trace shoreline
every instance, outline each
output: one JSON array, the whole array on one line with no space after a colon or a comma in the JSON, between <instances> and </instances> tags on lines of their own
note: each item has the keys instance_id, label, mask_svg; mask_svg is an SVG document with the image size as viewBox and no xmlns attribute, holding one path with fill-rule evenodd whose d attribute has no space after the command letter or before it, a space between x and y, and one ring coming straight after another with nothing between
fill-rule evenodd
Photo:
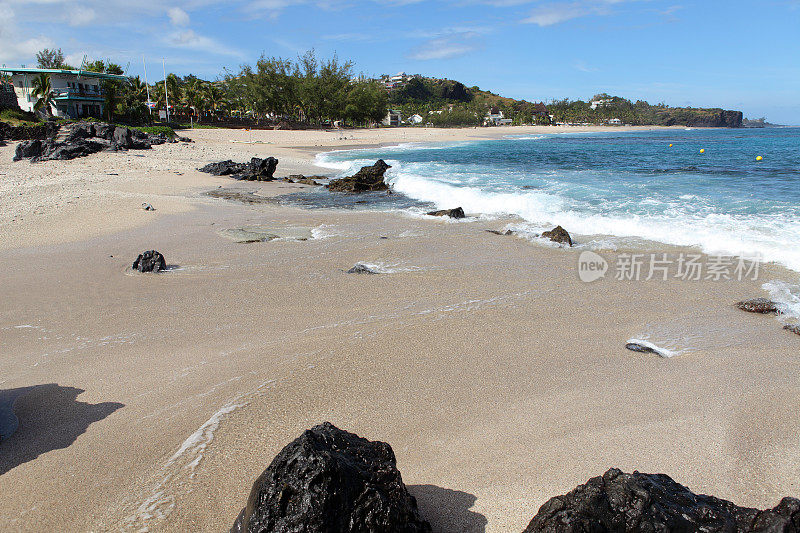
<instances>
[{"instance_id":1,"label":"shoreline","mask_svg":"<svg viewBox=\"0 0 800 533\"><path fill-rule=\"evenodd\" d=\"M394 212L307 209L273 203L249 205L204 196L218 187L272 196L308 188L283 182L243 183L194 171L203 162L274 155L280 160L277 175L319 173L305 148L337 140L278 130L258 137L273 144L241 145L226 131L194 130L194 144L34 165L10 162L13 145L0 149L0 174L4 174L0 254L5 307L0 313L1 389L38 388L16 402L21 429L2 448L0 490L9 495L0 514L2 529L134 530L144 526L157 531L227 530L243 505L253 481L286 443L323 419L368 438L392 443L404 480L437 530L521 531L543 502L612 467L665 473L694 490L759 508L773 507L782 496L797 496L800 453L795 438L800 426L793 412L800 390L795 364L798 341L770 317L749 315L732 307L737 300L763 295L760 281L580 281L575 270L581 250L534 245L526 240L486 233L507 223L503 219L454 222L412 217ZM694 351L668 359L625 351L626 340L658 328L707 341ZM307 229L315 238L240 244L221 235L225 230L255 226L287 235ZM126 275L137 253L155 248L176 268L159 275ZM357 261L381 262L395 271L373 277L344 274ZM453 493L474 497L466 507ZM781 268L767 265L769 275L781 275ZM146 200L156 211L140 210Z\"/></svg>"}]
</instances>

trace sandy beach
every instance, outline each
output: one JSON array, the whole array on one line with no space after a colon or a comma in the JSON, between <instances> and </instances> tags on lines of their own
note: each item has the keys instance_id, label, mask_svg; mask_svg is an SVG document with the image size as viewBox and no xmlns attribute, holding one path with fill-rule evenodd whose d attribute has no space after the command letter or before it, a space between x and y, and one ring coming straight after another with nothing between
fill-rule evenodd
<instances>
[{"instance_id":1,"label":"sandy beach","mask_svg":"<svg viewBox=\"0 0 800 533\"><path fill-rule=\"evenodd\" d=\"M280 449L306 429L323 421L393 446L403 478L435 532L520 532L544 502L611 468L665 473L693 490L760 508L775 506L782 496L800 496L800 422L795 413L800 394L796 361L800 338L783 331L775 318L742 313L732 303L765 294L761 283L787 275L779 266L765 265L758 281L580 281L577 274L578 251L485 232L503 229L512 219L470 217L460 222L391 212L299 208L274 199L308 187L284 182L245 183L196 171L209 161L274 156L280 160L276 176L332 173L313 164L316 153L353 147L500 138L507 135L592 130L588 128L512 127L449 130L414 128L334 131L259 131L200 129L180 133L195 141L120 153L102 153L71 161L12 162L15 144L0 148L0 407L13 401L20 429L0 445L0 529L6 531L227 531L244 504L253 482ZM669 359L624 350L625 342L655 325L697 337L699 349ZM170 269L154 276L129 271L136 254L151 248L164 253ZM230 239L226 230L252 227L306 238L244 244ZM247 204L207 195L220 190L257 194L264 201ZM382 265L388 273L372 276L346 275L358 260ZM654 245L653 252L680 252L678 248Z\"/></svg>"}]
</instances>

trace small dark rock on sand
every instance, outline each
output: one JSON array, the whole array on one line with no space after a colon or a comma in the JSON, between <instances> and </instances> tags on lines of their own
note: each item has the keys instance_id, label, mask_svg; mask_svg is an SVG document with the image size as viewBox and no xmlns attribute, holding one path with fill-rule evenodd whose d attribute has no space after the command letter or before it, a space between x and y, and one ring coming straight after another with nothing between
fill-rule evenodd
<instances>
[{"instance_id":1,"label":"small dark rock on sand","mask_svg":"<svg viewBox=\"0 0 800 533\"><path fill-rule=\"evenodd\" d=\"M625 348L631 351L642 353L650 353L660 355L658 351L652 347L643 345L638 343L630 342L625 344Z\"/></svg>"},{"instance_id":2,"label":"small dark rock on sand","mask_svg":"<svg viewBox=\"0 0 800 533\"><path fill-rule=\"evenodd\" d=\"M461 207L456 207L458 208L450 209L440 210L428 212L427 215L432 216L447 216L451 218L460 219L465 218L465 213Z\"/></svg>"},{"instance_id":3,"label":"small dark rock on sand","mask_svg":"<svg viewBox=\"0 0 800 533\"><path fill-rule=\"evenodd\" d=\"M267 533L332 533L336 532L365 533L430 533L431 526L419 516L416 500L408 491L396 466L395 454L389 444L377 441L372 442L325 422L305 432L282 450L254 483L246 505L235 521L230 532Z\"/></svg>"},{"instance_id":4,"label":"small dark rock on sand","mask_svg":"<svg viewBox=\"0 0 800 533\"><path fill-rule=\"evenodd\" d=\"M765 298L757 298L736 303L736 307L747 312L765 314L778 314L780 311L776 303Z\"/></svg>"},{"instance_id":5,"label":"small dark rock on sand","mask_svg":"<svg viewBox=\"0 0 800 533\"><path fill-rule=\"evenodd\" d=\"M543 505L523 533L640 532L732 532L800 532L800 500L788 497L783 499L775 508L762 511L738 506L729 501L710 496L696 494L663 474L624 473L617 469L610 469L602 476L591 478L586 484L580 485L568 494L552 498Z\"/></svg>"},{"instance_id":6,"label":"small dark rock on sand","mask_svg":"<svg viewBox=\"0 0 800 533\"><path fill-rule=\"evenodd\" d=\"M146 211L154 211L155 209L151 204L147 203L143 203L142 205L142 209Z\"/></svg>"},{"instance_id":7,"label":"small dark rock on sand","mask_svg":"<svg viewBox=\"0 0 800 533\"><path fill-rule=\"evenodd\" d=\"M515 234L515 232L514 231L509 229L505 231L496 230L492 229L488 229L484 231L486 231L493 234L503 236L510 236Z\"/></svg>"},{"instance_id":8,"label":"small dark rock on sand","mask_svg":"<svg viewBox=\"0 0 800 533\"><path fill-rule=\"evenodd\" d=\"M789 331L798 335L800 335L800 324L794 324L790 325L785 325L784 328L785 330Z\"/></svg>"},{"instance_id":9,"label":"small dark rock on sand","mask_svg":"<svg viewBox=\"0 0 800 533\"><path fill-rule=\"evenodd\" d=\"M273 181L275 171L279 161L273 157L263 158L252 157L249 163L236 163L231 160L228 160L215 163L210 163L198 169L199 171L211 174L215 176L230 176L236 180L255 181Z\"/></svg>"},{"instance_id":10,"label":"small dark rock on sand","mask_svg":"<svg viewBox=\"0 0 800 533\"><path fill-rule=\"evenodd\" d=\"M358 263L345 272L351 274L378 274L378 271L362 263Z\"/></svg>"},{"instance_id":11,"label":"small dark rock on sand","mask_svg":"<svg viewBox=\"0 0 800 533\"><path fill-rule=\"evenodd\" d=\"M569 233L559 225L553 229L545 232L541 234L541 237L549 239L554 242L566 244L571 247L573 243Z\"/></svg>"},{"instance_id":12,"label":"small dark rock on sand","mask_svg":"<svg viewBox=\"0 0 800 533\"><path fill-rule=\"evenodd\" d=\"M362 167L355 175L333 180L325 186L330 190L336 192L355 192L378 191L388 190L389 186L384 181L384 173L391 167L380 158L374 165Z\"/></svg>"},{"instance_id":13,"label":"small dark rock on sand","mask_svg":"<svg viewBox=\"0 0 800 533\"><path fill-rule=\"evenodd\" d=\"M132 268L141 272L157 272L166 269L166 263L163 255L157 251L152 250L141 253L134 262Z\"/></svg>"}]
</instances>

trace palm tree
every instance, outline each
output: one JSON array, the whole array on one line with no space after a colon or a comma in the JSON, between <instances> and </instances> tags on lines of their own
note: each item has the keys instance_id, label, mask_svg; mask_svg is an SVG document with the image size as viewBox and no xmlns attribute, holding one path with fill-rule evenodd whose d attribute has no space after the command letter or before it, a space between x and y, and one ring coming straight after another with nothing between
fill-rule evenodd
<instances>
[{"instance_id":1,"label":"palm tree","mask_svg":"<svg viewBox=\"0 0 800 533\"><path fill-rule=\"evenodd\" d=\"M223 91L219 85L215 83L208 83L204 86L203 95L203 100L206 104L206 108L214 115L222 108L225 95Z\"/></svg>"},{"instance_id":2,"label":"palm tree","mask_svg":"<svg viewBox=\"0 0 800 533\"><path fill-rule=\"evenodd\" d=\"M55 101L55 94L51 86L50 75L42 73L33 79L32 85L33 87L32 95L38 98L34 106L34 110L47 116L52 116L52 110L51 108Z\"/></svg>"},{"instance_id":3,"label":"palm tree","mask_svg":"<svg viewBox=\"0 0 800 533\"><path fill-rule=\"evenodd\" d=\"M195 114L201 99L201 95L202 87L201 82L198 78L191 77L186 83L183 89L183 103L191 110L191 114L194 116Z\"/></svg>"}]
</instances>

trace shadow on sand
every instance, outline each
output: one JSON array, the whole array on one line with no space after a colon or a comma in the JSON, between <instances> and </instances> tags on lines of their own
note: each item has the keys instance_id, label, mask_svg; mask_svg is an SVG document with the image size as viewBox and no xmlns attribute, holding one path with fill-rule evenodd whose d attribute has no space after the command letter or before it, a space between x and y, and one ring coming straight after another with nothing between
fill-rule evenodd
<instances>
[{"instance_id":1,"label":"shadow on sand","mask_svg":"<svg viewBox=\"0 0 800 533\"><path fill-rule=\"evenodd\" d=\"M68 447L93 423L102 420L123 406L121 403L111 402L92 404L77 401L77 397L85 391L78 388L61 386L57 384L45 384L15 389L0 390L0 475L47 452Z\"/></svg>"},{"instance_id":2,"label":"shadow on sand","mask_svg":"<svg viewBox=\"0 0 800 533\"><path fill-rule=\"evenodd\" d=\"M443 488L433 485L409 485L408 490L417 500L420 516L431 524L434 533L484 533L488 522L485 516L469 510L478 498L473 495L465 492Z\"/></svg>"}]
</instances>

